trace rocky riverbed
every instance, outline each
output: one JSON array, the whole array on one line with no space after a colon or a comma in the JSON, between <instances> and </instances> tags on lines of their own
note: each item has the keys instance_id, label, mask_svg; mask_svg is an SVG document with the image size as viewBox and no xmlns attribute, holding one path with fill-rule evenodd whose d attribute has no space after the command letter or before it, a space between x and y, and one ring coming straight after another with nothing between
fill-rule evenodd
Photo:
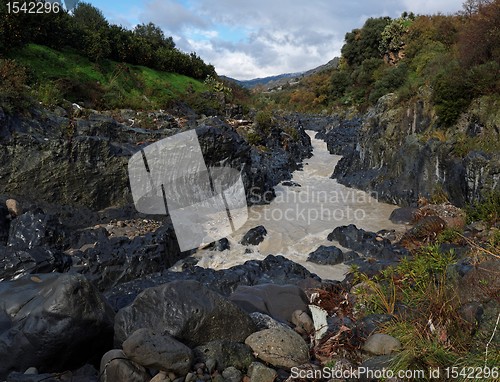
<instances>
[{"instance_id":1,"label":"rocky riverbed","mask_svg":"<svg viewBox=\"0 0 500 382\"><path fill-rule=\"evenodd\" d=\"M295 116L282 120L298 132L292 141L276 126L266 147L257 148L247 143L238 129L244 128L241 115L225 118L174 115L164 112L151 114L147 127L135 122L146 116L126 110L115 115L84 110L69 116L65 110L41 111L33 119L2 116L2 149L0 219L0 381L184 381L257 382L317 380L368 380L356 370L361 366L375 370L387 366L393 356L404 349L404 344L394 336L379 333L384 324L399 319L403 313L414 314L411 307L400 306L386 313L374 313L367 308L365 296L377 294L357 277L380 275L383 270L415 257L419 248L450 227L458 227L465 241L458 243L441 243L443 253L453 251L456 257L450 268L460 301L460 314L477 336L492 333L498 307L498 257L478 253L474 240L489 240L495 229L479 224L466 226L461 210L448 205L395 210L392 220L410 225L405 235L389 231L370 232L350 224L333 228L327 238L331 245L324 245L309 254L309 261L332 264L345 262L357 269L342 281L323 280L300 265L275 254L221 271L198 267L192 252L180 252L169 217L138 214L131 204L125 166L130 155L151 141L195 127L208 162L216 163L225 158L242 172L246 186L258 191L256 195L272 195L273 186L289 177L312 152L304 127L308 122ZM266 227L255 227L244 237L249 248L266 239ZM325 366L331 373L347 371L342 378L330 378L322 371ZM227 243L222 240L212 246L214 251L225 250ZM182 272L168 268L183 259ZM258 201L247 195L249 203Z\"/></svg>"},{"instance_id":2,"label":"rocky riverbed","mask_svg":"<svg viewBox=\"0 0 500 382\"><path fill-rule=\"evenodd\" d=\"M403 345L396 338L377 332L384 323L396 319L397 314L369 314L359 307L361 284L349 274L342 282L322 280L301 266L281 256L269 256L263 260L249 260L245 264L219 271L197 267L186 259L182 273L167 269L174 259L188 254L175 254L175 237L167 222L113 219L105 224L78 231L68 230L57 216L39 209L22 211L20 203L9 200L8 206L16 205L17 211L1 206L6 219L2 227L7 235L2 247L0 294L0 323L2 343L0 350L0 378L10 381L72 380L83 381L272 381L331 380L327 379L295 379L296 375L318 375L326 364L333 370L357 370L359 366L375 368L387 367L387 354L397 354ZM350 225L335 228L327 238L343 246L322 246L308 256L310 261L334 264L343 261L356 266L363 274L374 275L412 255L412 247L404 244L404 238L389 232L372 233ZM467 246L454 246L458 257L454 266L465 319L472 315L477 330L490 327L497 299L490 291L499 289L498 278L492 275L499 263L493 259L476 266ZM395 211L393 219L445 219L452 208L435 208L433 216L429 208ZM434 227L428 231L417 224L404 235L413 239L412 244L423 243L437 233ZM465 227L468 237L488 234L478 225ZM263 230L253 230L247 236L258 241ZM125 233L135 225L136 230L131 238ZM477 288L487 281L489 292Z\"/></svg>"}]
</instances>

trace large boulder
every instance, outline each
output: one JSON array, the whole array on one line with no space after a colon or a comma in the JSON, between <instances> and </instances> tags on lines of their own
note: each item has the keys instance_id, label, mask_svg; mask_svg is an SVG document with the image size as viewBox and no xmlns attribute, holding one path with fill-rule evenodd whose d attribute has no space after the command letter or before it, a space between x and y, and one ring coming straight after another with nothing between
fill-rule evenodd
<instances>
[{"instance_id":1,"label":"large boulder","mask_svg":"<svg viewBox=\"0 0 500 382\"><path fill-rule=\"evenodd\" d=\"M147 289L138 295L132 304L120 310L117 314L115 320L115 343L120 344L134 331L141 328L149 328L160 334L170 334L189 346L195 346L219 339L241 342L256 329L250 317L230 301L199 283L195 281L175 281L170 283Z\"/></svg>"},{"instance_id":2,"label":"large boulder","mask_svg":"<svg viewBox=\"0 0 500 382\"><path fill-rule=\"evenodd\" d=\"M264 226L260 225L249 230L243 237L241 241L241 244L246 245L257 245L261 243L264 239L264 238L267 234L267 231Z\"/></svg>"},{"instance_id":3,"label":"large boulder","mask_svg":"<svg viewBox=\"0 0 500 382\"><path fill-rule=\"evenodd\" d=\"M302 365L309 361L309 347L301 336L291 329L277 328L279 329L267 329L251 334L244 342L250 346L260 359L276 367L288 369Z\"/></svg>"},{"instance_id":4,"label":"large boulder","mask_svg":"<svg viewBox=\"0 0 500 382\"><path fill-rule=\"evenodd\" d=\"M389 335L381 333L374 333L368 337L362 348L366 352L376 355L385 355L390 354L401 349L401 344L399 340Z\"/></svg>"},{"instance_id":5,"label":"large boulder","mask_svg":"<svg viewBox=\"0 0 500 382\"><path fill-rule=\"evenodd\" d=\"M342 263L344 260L344 255L342 251L338 248L334 246L326 246L322 245L308 255L307 261L322 265L334 265Z\"/></svg>"},{"instance_id":6,"label":"large boulder","mask_svg":"<svg viewBox=\"0 0 500 382\"><path fill-rule=\"evenodd\" d=\"M61 272L65 272L69 270L72 264L72 258L58 250L49 248L45 246L41 247L37 247L27 250L17 249L10 247L0 246L0 280L10 280L18 278L23 275L39 273Z\"/></svg>"},{"instance_id":7,"label":"large boulder","mask_svg":"<svg viewBox=\"0 0 500 382\"><path fill-rule=\"evenodd\" d=\"M392 259L409 255L408 251L404 248L394 245L387 239L375 233L366 231L362 229L358 229L355 225L351 224L350 225L337 227L326 237L331 241L335 240L339 242L341 246L345 247L369 257L374 257L380 259Z\"/></svg>"},{"instance_id":8,"label":"large boulder","mask_svg":"<svg viewBox=\"0 0 500 382\"><path fill-rule=\"evenodd\" d=\"M303 290L294 285L285 285L263 284L254 286L239 286L234 293L230 296L230 300L249 313L257 312L266 314L280 321L287 322L291 322L294 311L299 310L304 311L308 309L308 300Z\"/></svg>"},{"instance_id":9,"label":"large boulder","mask_svg":"<svg viewBox=\"0 0 500 382\"><path fill-rule=\"evenodd\" d=\"M196 362L201 362L205 363L210 359L216 360L216 368L221 371L229 367L234 367L241 370L246 370L255 359L251 349L249 346L242 343L225 340L215 340L201 346L196 347L194 351Z\"/></svg>"},{"instance_id":10,"label":"large boulder","mask_svg":"<svg viewBox=\"0 0 500 382\"><path fill-rule=\"evenodd\" d=\"M100 381L105 382L114 382L118 381L123 382L147 382L151 379L145 368L141 365L138 364L127 358L123 351L118 349L114 349L107 352L102 358L100 365Z\"/></svg>"},{"instance_id":11,"label":"large boulder","mask_svg":"<svg viewBox=\"0 0 500 382\"><path fill-rule=\"evenodd\" d=\"M219 270L210 269L194 266L183 272L165 271L148 275L140 279L126 283L117 285L105 294L112 305L118 310L130 304L139 293L145 289L178 280L194 280L223 295L227 296L234 292L239 285L254 285L274 283L279 285L290 284L298 285L312 283L319 284L320 278L316 275L311 273L303 266L281 256L268 255L264 260L250 260L241 265L235 266L229 269Z\"/></svg>"},{"instance_id":12,"label":"large boulder","mask_svg":"<svg viewBox=\"0 0 500 382\"><path fill-rule=\"evenodd\" d=\"M17 249L22 249L27 250L44 245L48 245L60 249L64 248L67 235L62 225L54 215L47 214L42 210L38 208L34 210L26 212L12 221L9 234L8 245Z\"/></svg>"},{"instance_id":13,"label":"large boulder","mask_svg":"<svg viewBox=\"0 0 500 382\"><path fill-rule=\"evenodd\" d=\"M81 275L61 274L38 274L0 283L0 379L5 378L10 371L23 371L32 366L36 367L41 371L56 371L77 367L91 359L98 358L112 345L113 331L113 312L92 284Z\"/></svg>"},{"instance_id":14,"label":"large boulder","mask_svg":"<svg viewBox=\"0 0 500 382\"><path fill-rule=\"evenodd\" d=\"M131 239L121 236L109 239L102 235L97 235L97 241L82 252L76 253L74 257L77 263L75 269L86 276L102 291L106 290L118 284L137 279L146 275L167 269L184 257L188 256L190 252L181 252L175 234L172 223L166 222L154 232Z\"/></svg>"},{"instance_id":15,"label":"large boulder","mask_svg":"<svg viewBox=\"0 0 500 382\"><path fill-rule=\"evenodd\" d=\"M147 328L142 328L131 334L123 344L123 350L126 356L133 361L138 364L151 369L160 370L174 373L181 376L185 375L189 372L193 359L193 353L191 349L170 336L165 334L160 335Z\"/></svg>"}]
</instances>

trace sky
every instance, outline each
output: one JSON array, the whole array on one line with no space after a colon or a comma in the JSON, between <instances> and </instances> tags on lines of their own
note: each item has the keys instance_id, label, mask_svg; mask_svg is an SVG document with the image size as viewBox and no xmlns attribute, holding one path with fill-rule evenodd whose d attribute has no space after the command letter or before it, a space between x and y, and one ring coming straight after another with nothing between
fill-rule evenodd
<instances>
[{"instance_id":1,"label":"sky","mask_svg":"<svg viewBox=\"0 0 500 382\"><path fill-rule=\"evenodd\" d=\"M367 0L363 1L349 0L137 0L85 0L101 10L108 21L130 29L140 23L152 22L161 27L166 36L172 36L178 48L186 52L195 52L206 62L214 65L218 74L241 80L245 80L287 73L302 72L324 64L340 54L345 34L353 29L361 27L367 18L385 16L397 18L405 11L421 14L451 14L461 10L463 0Z\"/></svg>"}]
</instances>

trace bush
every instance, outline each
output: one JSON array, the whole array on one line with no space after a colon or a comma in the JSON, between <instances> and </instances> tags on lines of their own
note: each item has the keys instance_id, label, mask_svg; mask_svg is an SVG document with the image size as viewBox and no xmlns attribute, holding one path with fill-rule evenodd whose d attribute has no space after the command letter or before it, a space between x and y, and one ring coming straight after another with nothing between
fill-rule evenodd
<instances>
[{"instance_id":1,"label":"bush","mask_svg":"<svg viewBox=\"0 0 500 382\"><path fill-rule=\"evenodd\" d=\"M493 191L488 194L481 200L473 202L466 206L465 210L467 215L467 220L469 224L476 221L484 221L492 225L499 221L498 220L500 215L500 191Z\"/></svg>"},{"instance_id":2,"label":"bush","mask_svg":"<svg viewBox=\"0 0 500 382\"><path fill-rule=\"evenodd\" d=\"M331 92L333 97L338 98L343 97L348 87L351 83L351 80L349 74L346 70L335 70L332 75L331 80L332 90Z\"/></svg>"},{"instance_id":3,"label":"bush","mask_svg":"<svg viewBox=\"0 0 500 382\"><path fill-rule=\"evenodd\" d=\"M261 132L266 136L269 134L274 124L274 119L271 112L267 111L258 111L255 117L255 121L260 132Z\"/></svg>"},{"instance_id":4,"label":"bush","mask_svg":"<svg viewBox=\"0 0 500 382\"><path fill-rule=\"evenodd\" d=\"M27 85L27 76L25 68L19 65L13 60L0 60L0 107L7 113L25 112L30 107L32 103Z\"/></svg>"},{"instance_id":5,"label":"bush","mask_svg":"<svg viewBox=\"0 0 500 382\"><path fill-rule=\"evenodd\" d=\"M468 85L466 73L458 66L456 62L451 62L433 79L432 83L433 91L432 100L436 106L435 108L441 125L448 126L452 125L470 104L472 97L471 90Z\"/></svg>"},{"instance_id":6,"label":"bush","mask_svg":"<svg viewBox=\"0 0 500 382\"><path fill-rule=\"evenodd\" d=\"M57 105L62 102L62 96L61 92L57 86L57 85L52 82L48 82L39 85L34 91L34 95L40 102L46 106L53 106Z\"/></svg>"}]
</instances>

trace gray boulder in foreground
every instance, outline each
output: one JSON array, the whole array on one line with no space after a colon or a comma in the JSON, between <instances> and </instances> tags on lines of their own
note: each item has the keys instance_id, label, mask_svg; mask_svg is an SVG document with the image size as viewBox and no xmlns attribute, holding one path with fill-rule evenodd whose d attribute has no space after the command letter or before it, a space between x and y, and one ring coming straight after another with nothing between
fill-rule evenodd
<instances>
[{"instance_id":1,"label":"gray boulder in foreground","mask_svg":"<svg viewBox=\"0 0 500 382\"><path fill-rule=\"evenodd\" d=\"M241 342L257 329L249 316L234 304L217 293L197 282L185 280L186 281L175 281L145 290L137 296L133 303L118 312L115 319L115 343L120 346L126 338L136 330L142 328L149 328L159 334L169 334L189 346L198 346L214 340L227 340Z\"/></svg>"},{"instance_id":2,"label":"gray boulder in foreground","mask_svg":"<svg viewBox=\"0 0 500 382\"><path fill-rule=\"evenodd\" d=\"M63 370L78 367L92 358L98 358L112 345L113 331L113 312L97 290L84 276L79 275L51 273L25 276L19 279L0 283L0 380L4 379L11 371L23 371L30 367L35 367L42 372Z\"/></svg>"}]
</instances>

